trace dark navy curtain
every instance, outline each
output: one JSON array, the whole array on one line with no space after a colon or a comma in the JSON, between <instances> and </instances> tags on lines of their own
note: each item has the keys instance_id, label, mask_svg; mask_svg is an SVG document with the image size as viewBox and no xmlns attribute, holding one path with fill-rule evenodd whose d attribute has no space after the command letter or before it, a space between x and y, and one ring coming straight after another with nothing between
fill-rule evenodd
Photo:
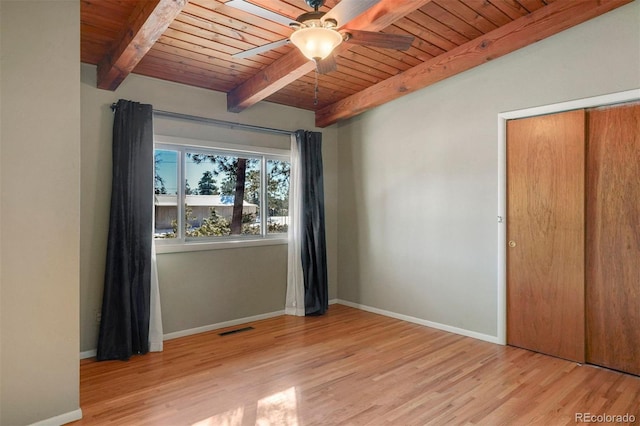
<instances>
[{"instance_id":1,"label":"dark navy curtain","mask_svg":"<svg viewBox=\"0 0 640 426\"><path fill-rule=\"evenodd\" d=\"M97 360L127 360L134 354L143 354L149 351L150 294L153 208L153 143L152 106L120 99L115 106L113 133L113 169L109 232L101 320L97 352Z\"/></svg>"},{"instance_id":2,"label":"dark navy curtain","mask_svg":"<svg viewBox=\"0 0 640 426\"><path fill-rule=\"evenodd\" d=\"M300 155L302 201L301 228L302 264L305 292L305 315L322 315L328 310L328 289L326 251L324 200L322 149L322 133L298 130L295 134L299 149Z\"/></svg>"}]
</instances>

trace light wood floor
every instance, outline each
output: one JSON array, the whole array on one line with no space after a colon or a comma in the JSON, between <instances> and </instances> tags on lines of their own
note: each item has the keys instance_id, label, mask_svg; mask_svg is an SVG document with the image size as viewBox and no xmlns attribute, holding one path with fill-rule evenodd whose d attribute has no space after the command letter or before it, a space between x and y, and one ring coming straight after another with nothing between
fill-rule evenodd
<instances>
[{"instance_id":1,"label":"light wood floor","mask_svg":"<svg viewBox=\"0 0 640 426\"><path fill-rule=\"evenodd\" d=\"M165 352L134 357L128 362L82 361L80 396L84 418L72 425L106 424L125 425L406 425L482 424L486 425L575 424L575 413L618 415L631 414L640 423L640 378L591 366L584 366L517 348L500 346L338 305L332 305L325 316L304 318L284 316L251 323L252 330L220 337L219 330L165 342Z\"/></svg>"}]
</instances>

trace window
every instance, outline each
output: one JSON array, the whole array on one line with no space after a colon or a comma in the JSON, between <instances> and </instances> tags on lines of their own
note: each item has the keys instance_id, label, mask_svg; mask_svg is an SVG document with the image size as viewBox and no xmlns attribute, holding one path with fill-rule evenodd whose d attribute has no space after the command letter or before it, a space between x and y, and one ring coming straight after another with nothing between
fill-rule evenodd
<instances>
[{"instance_id":1,"label":"window","mask_svg":"<svg viewBox=\"0 0 640 426\"><path fill-rule=\"evenodd\" d=\"M154 154L154 194L155 214L154 237L160 246L192 246L198 249L214 248L222 243L245 243L250 244L286 241L289 221L288 214L290 167L289 151L233 146L221 144L212 148L180 143L173 138L157 137Z\"/></svg>"}]
</instances>

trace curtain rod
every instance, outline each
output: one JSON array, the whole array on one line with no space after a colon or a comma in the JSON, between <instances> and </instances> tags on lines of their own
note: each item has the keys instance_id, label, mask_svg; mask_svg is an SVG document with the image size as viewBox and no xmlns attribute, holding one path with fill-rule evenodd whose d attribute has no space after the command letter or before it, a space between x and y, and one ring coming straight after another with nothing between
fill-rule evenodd
<instances>
[{"instance_id":1,"label":"curtain rod","mask_svg":"<svg viewBox=\"0 0 640 426\"><path fill-rule=\"evenodd\" d=\"M294 134L295 132L287 130L266 127L246 124L222 120L204 117L190 115L154 109L152 114L159 116L189 121L193 121L222 126L225 126L231 128L236 128L250 131L290 135ZM113 103L111 106L112 111L116 111L117 103Z\"/></svg>"}]
</instances>

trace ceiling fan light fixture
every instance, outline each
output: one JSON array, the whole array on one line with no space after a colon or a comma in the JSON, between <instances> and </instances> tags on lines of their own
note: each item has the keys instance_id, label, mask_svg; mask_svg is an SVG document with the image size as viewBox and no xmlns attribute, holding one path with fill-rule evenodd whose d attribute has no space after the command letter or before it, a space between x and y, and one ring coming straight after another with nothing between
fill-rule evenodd
<instances>
[{"instance_id":1,"label":"ceiling fan light fixture","mask_svg":"<svg viewBox=\"0 0 640 426\"><path fill-rule=\"evenodd\" d=\"M319 19L306 21L297 29L291 34L290 41L308 58L317 61L325 58L343 41L343 37L335 28L334 21L328 20L323 23Z\"/></svg>"}]
</instances>

